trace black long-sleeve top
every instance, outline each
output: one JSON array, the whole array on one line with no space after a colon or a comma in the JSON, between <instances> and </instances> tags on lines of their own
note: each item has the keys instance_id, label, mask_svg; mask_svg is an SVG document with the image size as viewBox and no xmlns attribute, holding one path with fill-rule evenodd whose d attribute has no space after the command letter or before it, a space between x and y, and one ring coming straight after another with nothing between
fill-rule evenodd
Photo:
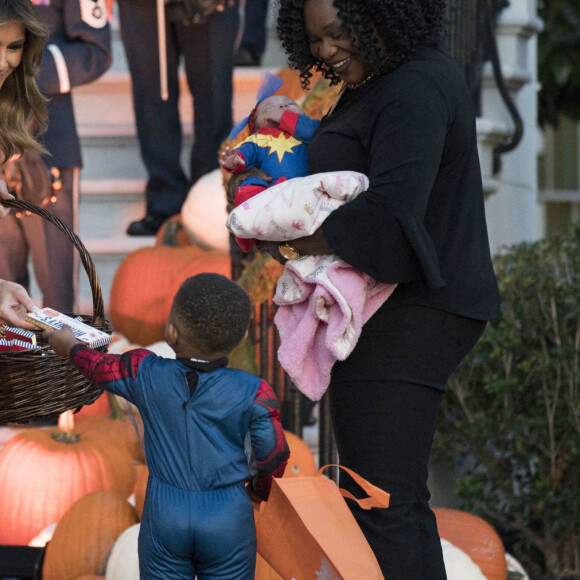
<instances>
[{"instance_id":1,"label":"black long-sleeve top","mask_svg":"<svg viewBox=\"0 0 580 580\"><path fill-rule=\"evenodd\" d=\"M329 215L322 227L328 244L347 263L384 283L399 283L398 288L375 317L380 319L388 310L402 303L418 303L476 319L487 320L497 317L500 300L491 260L487 230L473 104L460 70L452 58L441 49L421 47L414 58L388 74L374 77L360 88L345 92L334 111L323 119L309 146L309 170L311 174L328 171L351 170L366 174L370 181L368 190Z\"/></svg>"}]
</instances>

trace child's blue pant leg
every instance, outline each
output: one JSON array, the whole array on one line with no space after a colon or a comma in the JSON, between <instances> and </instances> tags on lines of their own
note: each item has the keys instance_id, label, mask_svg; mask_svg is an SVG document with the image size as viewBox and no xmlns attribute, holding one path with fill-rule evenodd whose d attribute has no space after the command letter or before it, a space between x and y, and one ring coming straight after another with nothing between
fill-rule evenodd
<instances>
[{"instance_id":1,"label":"child's blue pant leg","mask_svg":"<svg viewBox=\"0 0 580 580\"><path fill-rule=\"evenodd\" d=\"M140 576L144 580L192 580L196 575L198 580L250 580L254 578L256 555L256 543L253 510L248 494L243 485L235 485L204 492L188 492L164 484L150 477L139 537Z\"/></svg>"}]
</instances>

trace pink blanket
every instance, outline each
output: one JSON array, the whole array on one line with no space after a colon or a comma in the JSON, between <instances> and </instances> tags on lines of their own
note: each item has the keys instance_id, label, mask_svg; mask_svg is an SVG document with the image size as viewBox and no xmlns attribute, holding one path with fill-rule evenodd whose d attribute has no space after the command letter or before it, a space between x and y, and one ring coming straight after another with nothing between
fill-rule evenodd
<instances>
[{"instance_id":1,"label":"pink blanket","mask_svg":"<svg viewBox=\"0 0 580 580\"><path fill-rule=\"evenodd\" d=\"M282 365L299 390L313 400L319 400L327 389L333 364L338 360L344 360L352 351L360 335L362 327L391 294L397 285L380 284L365 274L353 268L334 255L321 256L305 256L297 260L288 261L278 282L274 301L279 307L274 319L281 339L278 357ZM283 241L311 235L334 209L351 200L368 188L368 178L360 173L344 171L323 173L292 179L271 187L245 202L230 213L226 225L236 236L266 240Z\"/></svg>"},{"instance_id":2,"label":"pink blanket","mask_svg":"<svg viewBox=\"0 0 580 580\"><path fill-rule=\"evenodd\" d=\"M274 301L280 306L274 318L282 342L277 354L280 362L298 389L312 400L319 401L328 386L333 365L338 360L343 360L351 353L359 338L362 327L391 294L396 286L379 283L365 274L353 268L335 256L319 256L318 273L304 275L300 268L300 260L288 262L278 284ZM291 295L284 297L284 287L293 288ZM292 279L291 285L286 284L288 278Z\"/></svg>"}]
</instances>

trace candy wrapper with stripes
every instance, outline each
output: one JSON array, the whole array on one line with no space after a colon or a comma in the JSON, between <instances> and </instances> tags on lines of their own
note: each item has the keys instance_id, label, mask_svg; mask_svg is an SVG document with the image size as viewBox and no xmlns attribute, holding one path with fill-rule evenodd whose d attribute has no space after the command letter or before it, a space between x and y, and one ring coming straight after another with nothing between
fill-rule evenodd
<instances>
[{"instance_id":1,"label":"candy wrapper with stripes","mask_svg":"<svg viewBox=\"0 0 580 580\"><path fill-rule=\"evenodd\" d=\"M33 313L26 314L26 320L39 327L48 330L56 330L61 329L63 325L69 326L77 339L92 348L97 348L111 343L112 337L108 334L59 312L51 308L43 308Z\"/></svg>"}]
</instances>

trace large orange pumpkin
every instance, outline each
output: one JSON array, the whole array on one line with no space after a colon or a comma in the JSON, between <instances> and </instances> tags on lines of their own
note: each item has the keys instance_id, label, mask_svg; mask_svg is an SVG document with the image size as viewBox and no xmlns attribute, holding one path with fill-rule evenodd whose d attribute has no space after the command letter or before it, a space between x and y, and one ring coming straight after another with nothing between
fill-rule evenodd
<instances>
[{"instance_id":1,"label":"large orange pumpkin","mask_svg":"<svg viewBox=\"0 0 580 580\"><path fill-rule=\"evenodd\" d=\"M133 343L145 346L163 340L167 313L167 301L177 279L184 280L183 271L193 262L206 253L196 246L176 247L162 245L157 247L150 247L138 249L127 256L120 265L113 279L110 296L110 321L117 331Z\"/></svg>"},{"instance_id":2,"label":"large orange pumpkin","mask_svg":"<svg viewBox=\"0 0 580 580\"><path fill-rule=\"evenodd\" d=\"M505 580L507 576L507 567L504 547L500 537L492 526L482 518L461 510L442 508L434 508L440 537L446 540L467 554L480 569L487 580Z\"/></svg>"},{"instance_id":3,"label":"large orange pumpkin","mask_svg":"<svg viewBox=\"0 0 580 580\"><path fill-rule=\"evenodd\" d=\"M231 278L231 259L229 253L218 251L208 251L185 267L180 276L175 278L172 286L168 294L165 309L165 319L167 319L173 302L174 297L182 283L188 278L201 273L216 273Z\"/></svg>"},{"instance_id":4,"label":"large orange pumpkin","mask_svg":"<svg viewBox=\"0 0 580 580\"><path fill-rule=\"evenodd\" d=\"M136 410L130 417L123 411L115 395L107 393L108 406L110 410L108 414L90 415L75 418L75 429L80 433L90 433L96 437L114 444L124 444L135 463L145 463L144 453L141 443L144 437L144 427L141 417Z\"/></svg>"},{"instance_id":5,"label":"large orange pumpkin","mask_svg":"<svg viewBox=\"0 0 580 580\"><path fill-rule=\"evenodd\" d=\"M75 414L75 419L83 416L102 415L108 414L110 410L108 398L108 394L105 392L95 401L92 404L83 406L80 411Z\"/></svg>"},{"instance_id":6,"label":"large orange pumpkin","mask_svg":"<svg viewBox=\"0 0 580 580\"><path fill-rule=\"evenodd\" d=\"M288 431L284 431L290 452L288 463L284 473L284 477L294 477L315 476L317 473L317 466L312 452L306 443L299 437L295 434Z\"/></svg>"},{"instance_id":7,"label":"large orange pumpkin","mask_svg":"<svg viewBox=\"0 0 580 580\"><path fill-rule=\"evenodd\" d=\"M0 544L15 545L25 545L49 525L59 521L68 508L78 499L87 494L99 490L114 490L126 498L131 494L136 477L133 461L126 449L122 446L101 440L91 433L83 433L76 441L73 433L69 435L69 440L56 440L64 434L59 428L26 430L13 437L0 452Z\"/></svg>"},{"instance_id":8,"label":"large orange pumpkin","mask_svg":"<svg viewBox=\"0 0 580 580\"><path fill-rule=\"evenodd\" d=\"M52 539L47 545L42 576L43 580L74 580L85 574L97 574L101 564L115 541L125 530L138 522L138 517L133 507L120 494L110 491L98 491L86 495L73 504L58 523Z\"/></svg>"}]
</instances>

